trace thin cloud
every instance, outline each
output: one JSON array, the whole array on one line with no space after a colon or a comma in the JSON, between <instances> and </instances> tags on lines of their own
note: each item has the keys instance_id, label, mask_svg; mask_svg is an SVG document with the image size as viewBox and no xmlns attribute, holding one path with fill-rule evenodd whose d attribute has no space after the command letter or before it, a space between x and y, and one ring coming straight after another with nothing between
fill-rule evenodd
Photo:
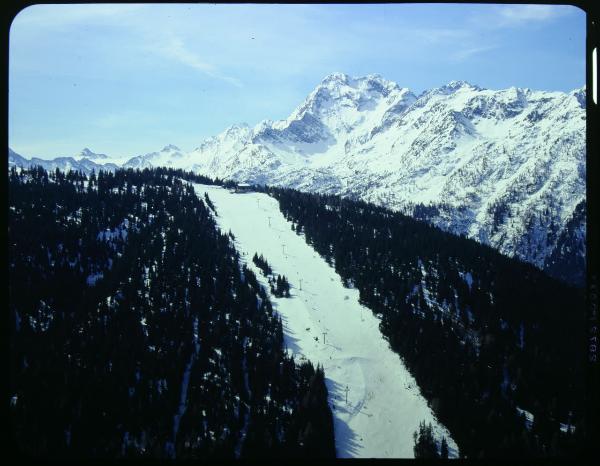
<instances>
[{"instance_id":1,"label":"thin cloud","mask_svg":"<svg viewBox=\"0 0 600 466\"><path fill-rule=\"evenodd\" d=\"M101 116L97 118L93 121L94 126L105 129L111 129L119 126L123 124L126 120L122 115L116 114L108 114Z\"/></svg>"},{"instance_id":2,"label":"thin cloud","mask_svg":"<svg viewBox=\"0 0 600 466\"><path fill-rule=\"evenodd\" d=\"M96 22L104 18L112 21L117 20L127 20L129 14L139 12L144 5L130 4L119 5L111 4L60 5L42 5L29 6L20 12L15 18L15 22L21 26L32 26L57 29L66 25L71 25L83 23L90 21Z\"/></svg>"},{"instance_id":3,"label":"thin cloud","mask_svg":"<svg viewBox=\"0 0 600 466\"><path fill-rule=\"evenodd\" d=\"M404 35L408 38L415 39L426 43L433 44L443 43L451 41L457 41L470 37L470 32L463 29L439 28L413 28L404 30Z\"/></svg>"},{"instance_id":4,"label":"thin cloud","mask_svg":"<svg viewBox=\"0 0 600 466\"><path fill-rule=\"evenodd\" d=\"M463 62L467 60L475 55L481 54L497 48L497 46L490 45L488 46L479 46L467 48L464 48L453 53L450 56L451 61L459 63L459 62Z\"/></svg>"},{"instance_id":5,"label":"thin cloud","mask_svg":"<svg viewBox=\"0 0 600 466\"><path fill-rule=\"evenodd\" d=\"M555 6L549 5L532 5L517 5L503 6L499 8L500 24L506 26L519 25L532 22L544 22L560 16L564 13Z\"/></svg>"},{"instance_id":6,"label":"thin cloud","mask_svg":"<svg viewBox=\"0 0 600 466\"><path fill-rule=\"evenodd\" d=\"M468 22L474 27L482 27L489 31L491 29L501 29L521 27L528 27L534 25L547 23L568 14L569 10L573 8L565 5L550 5L527 4L523 5L498 5L493 8L487 8L484 10L479 10L468 18Z\"/></svg>"},{"instance_id":7,"label":"thin cloud","mask_svg":"<svg viewBox=\"0 0 600 466\"><path fill-rule=\"evenodd\" d=\"M112 112L97 116L96 118L90 120L90 124L96 127L104 129L123 128L129 126L133 121L137 124L143 123L148 124L156 122L156 119L150 114L142 112L132 111L123 111L121 112Z\"/></svg>"},{"instance_id":8,"label":"thin cloud","mask_svg":"<svg viewBox=\"0 0 600 466\"><path fill-rule=\"evenodd\" d=\"M161 53L167 57L187 66L199 71L207 76L227 82L237 87L243 87L242 82L236 78L222 74L213 64L205 62L198 56L185 47L183 41L179 38L174 38L169 41L167 45L159 49Z\"/></svg>"}]
</instances>

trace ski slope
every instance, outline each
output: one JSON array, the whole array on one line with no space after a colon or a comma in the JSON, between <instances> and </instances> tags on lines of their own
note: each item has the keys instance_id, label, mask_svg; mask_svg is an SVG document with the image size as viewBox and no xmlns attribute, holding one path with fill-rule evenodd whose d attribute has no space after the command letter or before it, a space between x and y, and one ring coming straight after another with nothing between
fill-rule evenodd
<instances>
[{"instance_id":1,"label":"ski slope","mask_svg":"<svg viewBox=\"0 0 600 466\"><path fill-rule=\"evenodd\" d=\"M443 434L447 439L451 456L456 456L457 448L448 431L437 421L415 382L398 355L391 350L379 330L379 320L370 310L358 302L359 290L345 288L335 270L308 245L303 238L291 230L291 225L280 212L278 201L262 193L235 194L219 187L194 184L197 195L203 197L206 192L216 207L218 225L225 232L231 231L234 235L236 247L249 267L253 270L262 284L269 291L267 280L251 260L254 253L263 254L275 273L285 275L291 284L291 298L269 297L283 320L285 344L297 359L308 358L315 366L318 362L324 367L330 403L334 417L335 440L338 457L378 458L413 458L413 434L421 421L431 422L438 441Z\"/></svg>"}]
</instances>

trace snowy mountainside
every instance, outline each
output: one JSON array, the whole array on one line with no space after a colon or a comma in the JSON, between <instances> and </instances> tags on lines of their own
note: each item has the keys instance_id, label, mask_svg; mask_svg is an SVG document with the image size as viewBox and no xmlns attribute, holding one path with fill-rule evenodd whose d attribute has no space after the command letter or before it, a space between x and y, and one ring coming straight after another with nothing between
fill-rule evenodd
<instances>
[{"instance_id":1,"label":"snowy mountainside","mask_svg":"<svg viewBox=\"0 0 600 466\"><path fill-rule=\"evenodd\" d=\"M586 245L585 241L586 235L586 202L582 201L576 208L557 241L557 245L547 259L544 267L551 275L569 282L585 284L586 272L586 264L585 259Z\"/></svg>"},{"instance_id":2,"label":"snowy mountainside","mask_svg":"<svg viewBox=\"0 0 600 466\"><path fill-rule=\"evenodd\" d=\"M9 167L14 166L23 166L27 164L27 159L26 159L22 156L11 149L9 147L8 154L8 163Z\"/></svg>"},{"instance_id":3,"label":"snowy mountainside","mask_svg":"<svg viewBox=\"0 0 600 466\"><path fill-rule=\"evenodd\" d=\"M97 172L101 169L107 171L114 171L120 167L116 163L107 160L107 156L103 154L95 154L85 148L81 153L74 157L59 157L50 160L34 157L27 159L9 148L8 159L8 168L15 166L25 168L36 166L41 166L48 171L52 171L57 168L63 171L71 171L69 170L79 171L88 174L93 170ZM103 163L96 162L102 159Z\"/></svg>"},{"instance_id":4,"label":"snowy mountainside","mask_svg":"<svg viewBox=\"0 0 600 466\"><path fill-rule=\"evenodd\" d=\"M132 158L123 164L123 167L128 168L137 168L141 169L145 168L149 168L153 166L164 166L168 167L178 163L177 162L183 155L178 147L169 144L163 148L160 152L155 152L144 155L140 155Z\"/></svg>"},{"instance_id":5,"label":"snowy mountainside","mask_svg":"<svg viewBox=\"0 0 600 466\"><path fill-rule=\"evenodd\" d=\"M160 151L134 157L125 162L110 158L101 160L135 168L162 166L192 170L203 175L259 184L267 184L359 199L419 217L456 234L462 234L496 248L503 253L532 263L542 269L547 263L576 208L585 198L585 107L586 93L585 86L567 93L540 91L516 87L500 90L485 89L462 81L453 81L441 87L428 90L417 96L409 90L379 76L351 77L340 72L326 76L285 121L266 120L253 127L243 124L232 126L220 134L205 140L187 154L171 144Z\"/></svg>"},{"instance_id":6,"label":"snowy mountainside","mask_svg":"<svg viewBox=\"0 0 600 466\"><path fill-rule=\"evenodd\" d=\"M416 96L407 89L375 75L358 78L336 73L326 77L288 119L276 122L265 121L253 128L233 127L190 152L188 167L202 174L241 181L274 185L356 198L412 214L417 206L433 207L437 213L425 219L451 232L465 235L541 267L552 253L576 207L585 197L585 88L566 93L514 88L499 90L484 89L462 81L456 81Z\"/></svg>"},{"instance_id":7,"label":"snowy mountainside","mask_svg":"<svg viewBox=\"0 0 600 466\"><path fill-rule=\"evenodd\" d=\"M84 148L75 158L79 160L85 158L89 159L90 160L106 160L110 157L109 156L105 154L96 153L92 152L89 148Z\"/></svg>"},{"instance_id":8,"label":"snowy mountainside","mask_svg":"<svg viewBox=\"0 0 600 466\"><path fill-rule=\"evenodd\" d=\"M554 249L576 207L585 197L585 88L566 93L514 88L499 90L484 89L460 80L417 95L377 75L355 78L336 72L323 80L287 119L275 122L266 120L252 128L239 124L206 141L186 155L158 163L190 169L202 174L240 181L280 186L356 198L411 214L419 207L431 207L425 211L436 213L424 218L449 231L467 236L543 268ZM154 156L148 155L143 159L152 165Z\"/></svg>"}]
</instances>

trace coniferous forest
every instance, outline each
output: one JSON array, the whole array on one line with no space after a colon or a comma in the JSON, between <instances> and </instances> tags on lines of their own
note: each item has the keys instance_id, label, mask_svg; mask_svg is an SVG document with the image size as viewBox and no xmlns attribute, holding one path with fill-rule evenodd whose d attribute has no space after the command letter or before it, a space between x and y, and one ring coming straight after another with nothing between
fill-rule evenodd
<instances>
[{"instance_id":1,"label":"coniferous forest","mask_svg":"<svg viewBox=\"0 0 600 466\"><path fill-rule=\"evenodd\" d=\"M374 205L328 195L310 194L282 188L263 188L279 201L281 211L300 235L335 268L346 286L359 289L361 301L380 318L380 328L392 348L402 357L440 421L449 428L464 457L570 457L582 452L586 437L585 398L592 395L584 391L584 291L551 278L531 265L512 259L472 240L446 233L428 224ZM415 437L415 452L429 458L430 432L424 425Z\"/></svg>"},{"instance_id":2,"label":"coniferous forest","mask_svg":"<svg viewBox=\"0 0 600 466\"><path fill-rule=\"evenodd\" d=\"M10 170L8 177L10 408L10 427L19 452L39 458L115 458L142 457L165 458L330 458L335 456L332 415L328 405L323 368L297 362L285 352L281 322L255 275L243 265L230 237L218 229L210 213L214 206L196 196L192 187L179 178L211 184L211 180L177 170L161 169L91 173L35 170Z\"/></svg>"},{"instance_id":3,"label":"coniferous forest","mask_svg":"<svg viewBox=\"0 0 600 466\"><path fill-rule=\"evenodd\" d=\"M179 459L288 458L333 458L335 454L333 423L323 367L296 361L285 349L282 323L268 296L290 297L289 279L275 272L264 256L255 254L252 261L268 281L269 291L243 263L235 247L233 234L220 231L215 222L218 210L207 195L198 196L186 181L234 186L187 172L164 168L91 173L48 171L40 168L10 170L8 175L9 221L10 425L19 451L38 458L175 458ZM359 289L361 302L380 319L380 332L405 363L440 422L446 425L464 457L504 458L575 457L589 440L585 407L583 323L584 307L583 291L552 278L530 265L502 255L487 246L442 231L421 221L364 202L279 188L258 188L273 196L294 230L337 271L346 287ZM435 440L431 426L422 422L414 437L414 455L423 458L448 458L448 444Z\"/></svg>"}]
</instances>

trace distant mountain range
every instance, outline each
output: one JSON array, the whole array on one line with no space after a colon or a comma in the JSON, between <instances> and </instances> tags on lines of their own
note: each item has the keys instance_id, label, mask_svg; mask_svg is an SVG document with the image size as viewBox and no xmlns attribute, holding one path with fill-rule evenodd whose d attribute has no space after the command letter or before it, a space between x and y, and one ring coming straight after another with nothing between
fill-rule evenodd
<instances>
[{"instance_id":1,"label":"distant mountain range","mask_svg":"<svg viewBox=\"0 0 600 466\"><path fill-rule=\"evenodd\" d=\"M335 73L326 77L284 121L264 121L252 128L244 124L233 126L187 153L170 144L160 151L134 157L122 163L106 155L84 149L78 156L27 160L9 149L9 165L41 165L48 169L113 170L119 166L138 168L161 166L189 169L204 175L253 183L275 185L360 199L407 213L430 222L448 231L467 236L494 247L503 253L529 262L564 280L581 285L584 279L586 214L585 193L586 160L585 155L585 87L566 93L514 88L492 91L458 80L415 96L410 90L377 75L354 78L341 73Z\"/></svg>"},{"instance_id":2,"label":"distant mountain range","mask_svg":"<svg viewBox=\"0 0 600 466\"><path fill-rule=\"evenodd\" d=\"M59 157L52 159L43 159L35 157L27 159L9 148L9 154L8 161L9 167L14 166L41 166L47 170L54 170L58 168L65 171L70 170L81 171L85 173L89 173L93 170L97 171L101 169L106 170L114 170L120 168L120 166L109 161L107 156L103 154L94 154L85 149L78 155L73 157ZM103 163L99 163L100 160L106 161Z\"/></svg>"}]
</instances>

